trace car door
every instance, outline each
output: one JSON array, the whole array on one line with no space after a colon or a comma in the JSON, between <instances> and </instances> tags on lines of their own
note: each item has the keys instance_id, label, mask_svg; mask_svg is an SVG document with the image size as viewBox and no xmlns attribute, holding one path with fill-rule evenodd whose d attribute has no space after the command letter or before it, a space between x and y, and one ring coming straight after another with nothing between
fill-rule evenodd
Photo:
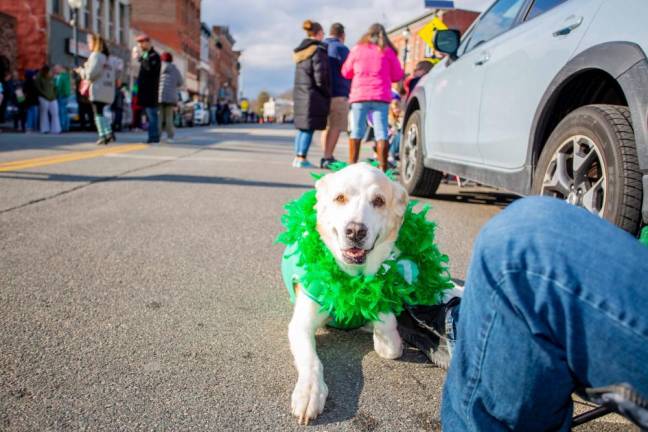
<instances>
[{"instance_id":1,"label":"car door","mask_svg":"<svg viewBox=\"0 0 648 432\"><path fill-rule=\"evenodd\" d=\"M497 0L479 19L462 41L459 51L459 57L453 61L446 60L433 69L425 79L426 101L426 139L428 155L435 158L466 163L481 164L483 160L479 151L478 140L480 104L484 76L483 62L487 60L479 46L509 29L528 0Z\"/></svg>"},{"instance_id":2,"label":"car door","mask_svg":"<svg viewBox=\"0 0 648 432\"><path fill-rule=\"evenodd\" d=\"M524 17L517 26L501 37L482 48L488 60L482 65L485 75L480 109L479 146L485 165L506 170L515 170L523 167L526 160L531 126L540 101L552 80L573 55L588 26L603 0L532 0L529 5Z\"/></svg>"}]
</instances>

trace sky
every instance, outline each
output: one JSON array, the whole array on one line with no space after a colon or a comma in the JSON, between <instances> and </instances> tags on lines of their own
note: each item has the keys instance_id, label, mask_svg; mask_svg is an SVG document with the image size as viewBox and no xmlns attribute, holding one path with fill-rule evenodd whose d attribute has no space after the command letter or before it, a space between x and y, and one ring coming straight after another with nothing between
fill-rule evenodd
<instances>
[{"instance_id":1,"label":"sky","mask_svg":"<svg viewBox=\"0 0 648 432\"><path fill-rule=\"evenodd\" d=\"M425 13L424 0L326 0L322 1L306 0L202 0L202 20L209 25L228 25L236 43L235 48L243 51L241 62L242 67L240 81L244 96L254 99L261 90L266 90L275 95L291 89L294 71L292 60L292 51L306 35L301 27L305 18L322 23L326 32L333 22L340 22L345 26L347 34L347 45L351 46L366 30L373 22L382 22L388 29Z\"/></svg>"}]
</instances>

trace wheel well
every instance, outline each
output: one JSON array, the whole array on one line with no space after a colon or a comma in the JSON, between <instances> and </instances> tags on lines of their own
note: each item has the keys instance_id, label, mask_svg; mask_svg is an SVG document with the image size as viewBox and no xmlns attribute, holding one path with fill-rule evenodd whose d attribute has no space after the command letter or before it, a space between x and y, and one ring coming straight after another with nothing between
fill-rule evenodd
<instances>
[{"instance_id":1,"label":"wheel well","mask_svg":"<svg viewBox=\"0 0 648 432\"><path fill-rule=\"evenodd\" d=\"M627 100L618 82L610 75L604 71L597 69L590 69L573 75L558 87L544 108L535 135L533 157L533 166L535 167L541 152L550 135L563 118L573 111L583 106L593 104L608 104L628 106Z\"/></svg>"},{"instance_id":2,"label":"wheel well","mask_svg":"<svg viewBox=\"0 0 648 432\"><path fill-rule=\"evenodd\" d=\"M405 115L403 122L403 129L407 124L408 120L412 113L420 109L420 105L418 100L419 99L415 97L410 101L408 103Z\"/></svg>"}]
</instances>

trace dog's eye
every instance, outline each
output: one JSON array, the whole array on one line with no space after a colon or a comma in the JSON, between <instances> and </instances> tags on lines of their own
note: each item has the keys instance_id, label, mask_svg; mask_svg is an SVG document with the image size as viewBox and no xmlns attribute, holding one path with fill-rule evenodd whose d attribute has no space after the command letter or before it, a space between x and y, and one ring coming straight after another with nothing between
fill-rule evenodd
<instances>
[{"instance_id":1,"label":"dog's eye","mask_svg":"<svg viewBox=\"0 0 648 432\"><path fill-rule=\"evenodd\" d=\"M376 208L379 208L384 206L385 205L385 201L383 197L379 196L376 196L371 202L372 206Z\"/></svg>"},{"instance_id":2,"label":"dog's eye","mask_svg":"<svg viewBox=\"0 0 648 432\"><path fill-rule=\"evenodd\" d=\"M347 201L347 199L345 195L343 194L338 194L334 199L335 202L339 204L345 204Z\"/></svg>"}]
</instances>

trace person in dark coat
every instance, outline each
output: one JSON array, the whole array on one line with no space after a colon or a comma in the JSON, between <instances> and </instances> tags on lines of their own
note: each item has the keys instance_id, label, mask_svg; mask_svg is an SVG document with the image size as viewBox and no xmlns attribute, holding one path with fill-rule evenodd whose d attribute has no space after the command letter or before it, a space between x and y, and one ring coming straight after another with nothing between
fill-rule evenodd
<instances>
[{"instance_id":1,"label":"person in dark coat","mask_svg":"<svg viewBox=\"0 0 648 432\"><path fill-rule=\"evenodd\" d=\"M139 105L145 108L146 113L148 120L148 138L147 143L159 143L160 138L158 106L159 94L159 85L161 65L161 61L160 57L151 44L150 39L147 35L141 35L137 37L138 47L141 54L136 51L137 59L140 64L140 68L137 80L138 84L138 101Z\"/></svg>"},{"instance_id":2,"label":"person in dark coat","mask_svg":"<svg viewBox=\"0 0 648 432\"><path fill-rule=\"evenodd\" d=\"M312 168L313 166L307 159L307 155L315 130L324 130L327 125L327 118L329 113L331 100L330 83L330 74L327 47L322 41L324 37L323 27L318 23L307 19L303 24L303 28L306 32L307 36L294 51L293 59L296 64L293 100L294 98L294 120L295 126L298 130L295 140L295 152L296 156L293 162L293 167L302 168Z\"/></svg>"},{"instance_id":3,"label":"person in dark coat","mask_svg":"<svg viewBox=\"0 0 648 432\"><path fill-rule=\"evenodd\" d=\"M25 94L25 103L27 111L27 118L26 125L28 131L34 131L38 130L39 119L38 102L38 92L35 85L35 77L38 70L25 70L25 77L24 85L23 89Z\"/></svg>"},{"instance_id":4,"label":"person in dark coat","mask_svg":"<svg viewBox=\"0 0 648 432\"><path fill-rule=\"evenodd\" d=\"M115 94L113 102L111 108L113 114L112 125L112 131L122 131L123 125L123 114L125 102L125 96L124 92L127 91L127 85L118 81L117 85L115 88Z\"/></svg>"}]
</instances>

